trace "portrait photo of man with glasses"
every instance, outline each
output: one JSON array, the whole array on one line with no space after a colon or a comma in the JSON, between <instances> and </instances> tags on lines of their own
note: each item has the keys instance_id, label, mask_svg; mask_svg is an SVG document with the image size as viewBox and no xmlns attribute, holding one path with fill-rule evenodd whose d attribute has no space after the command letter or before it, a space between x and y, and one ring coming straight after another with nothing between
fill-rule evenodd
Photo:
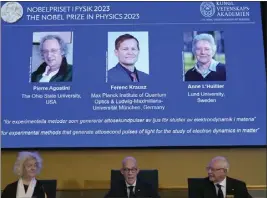
<instances>
[{"instance_id":1,"label":"portrait photo of man with glasses","mask_svg":"<svg viewBox=\"0 0 267 198\"><path fill-rule=\"evenodd\" d=\"M32 48L38 51L42 61L38 68L32 68L31 81L32 82L46 83L51 82L72 82L72 64L68 63L67 56L69 52L69 47L72 46L72 33L68 31L64 38L59 34L54 34L50 33L40 38L40 43L37 44L38 48ZM69 56L72 63L72 52ZM69 43L65 42L69 39Z\"/></svg>"}]
</instances>

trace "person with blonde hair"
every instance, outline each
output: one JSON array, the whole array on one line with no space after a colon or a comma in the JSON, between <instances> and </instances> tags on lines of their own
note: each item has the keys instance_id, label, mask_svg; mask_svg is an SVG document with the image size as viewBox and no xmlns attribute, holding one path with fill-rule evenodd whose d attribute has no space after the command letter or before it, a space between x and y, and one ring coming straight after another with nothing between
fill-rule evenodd
<instances>
[{"instance_id":1,"label":"person with blonde hair","mask_svg":"<svg viewBox=\"0 0 267 198\"><path fill-rule=\"evenodd\" d=\"M41 170L42 166L42 160L38 153L36 152L29 152L25 151L23 152L19 152L17 159L14 165L14 173L18 176L18 180L6 186L2 193L2 198L47 198L44 187L43 186L36 178L37 174L39 174Z\"/></svg>"}]
</instances>

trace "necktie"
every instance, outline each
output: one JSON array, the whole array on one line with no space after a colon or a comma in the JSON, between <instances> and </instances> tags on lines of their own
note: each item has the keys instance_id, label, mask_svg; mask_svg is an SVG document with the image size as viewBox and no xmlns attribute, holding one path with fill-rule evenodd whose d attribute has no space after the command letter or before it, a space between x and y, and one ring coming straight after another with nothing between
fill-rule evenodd
<instances>
[{"instance_id":1,"label":"necktie","mask_svg":"<svg viewBox=\"0 0 267 198\"><path fill-rule=\"evenodd\" d=\"M131 74L133 80L131 81L136 82L138 82L136 74L134 72L132 73Z\"/></svg>"},{"instance_id":2,"label":"necktie","mask_svg":"<svg viewBox=\"0 0 267 198\"><path fill-rule=\"evenodd\" d=\"M217 197L220 198L224 198L223 192L221 188L222 186L220 184L216 184L216 185L218 188L218 192Z\"/></svg>"},{"instance_id":3,"label":"necktie","mask_svg":"<svg viewBox=\"0 0 267 198\"><path fill-rule=\"evenodd\" d=\"M134 194L133 190L134 186L130 186L128 187L129 191L129 198L134 198L135 197Z\"/></svg>"}]
</instances>

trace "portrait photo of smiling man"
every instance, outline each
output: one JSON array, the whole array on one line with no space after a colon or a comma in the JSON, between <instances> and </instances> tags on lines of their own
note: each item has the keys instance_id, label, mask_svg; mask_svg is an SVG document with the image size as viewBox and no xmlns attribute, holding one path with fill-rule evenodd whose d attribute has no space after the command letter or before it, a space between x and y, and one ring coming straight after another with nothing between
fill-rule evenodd
<instances>
[{"instance_id":1,"label":"portrait photo of smiling man","mask_svg":"<svg viewBox=\"0 0 267 198\"><path fill-rule=\"evenodd\" d=\"M47 83L50 82L68 82L72 81L72 34L73 33L69 32L59 34L61 33L55 34L57 33L40 34L33 39L40 41L35 45L33 47L33 62L32 67L31 82ZM67 62L69 58L70 62Z\"/></svg>"},{"instance_id":2,"label":"portrait photo of smiling man","mask_svg":"<svg viewBox=\"0 0 267 198\"><path fill-rule=\"evenodd\" d=\"M110 34L109 39L109 43L112 43L112 46L109 46L108 62L107 75L107 82L112 83L138 83L138 82L142 83L147 81L149 72L148 53L148 44L147 33L138 32L136 33L140 38L140 40L132 34L128 33L122 34L115 38L116 34Z\"/></svg>"},{"instance_id":3,"label":"portrait photo of smiling man","mask_svg":"<svg viewBox=\"0 0 267 198\"><path fill-rule=\"evenodd\" d=\"M183 54L184 66L184 81L226 81L226 72L225 59L223 33L218 31L213 32L203 33L196 32L184 34L184 38L185 42Z\"/></svg>"}]
</instances>

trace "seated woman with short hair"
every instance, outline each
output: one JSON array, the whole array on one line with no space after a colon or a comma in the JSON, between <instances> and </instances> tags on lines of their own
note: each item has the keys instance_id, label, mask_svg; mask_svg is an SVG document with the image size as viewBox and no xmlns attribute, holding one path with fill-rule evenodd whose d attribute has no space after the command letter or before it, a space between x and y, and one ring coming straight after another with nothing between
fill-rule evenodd
<instances>
[{"instance_id":1,"label":"seated woman with short hair","mask_svg":"<svg viewBox=\"0 0 267 198\"><path fill-rule=\"evenodd\" d=\"M14 166L14 172L19 178L18 180L12 183L7 185L3 191L2 194L1 198L45 198L47 197L43 185L35 178L37 174L39 174L42 167L42 160L38 153L36 152L19 152L17 159Z\"/></svg>"}]
</instances>

